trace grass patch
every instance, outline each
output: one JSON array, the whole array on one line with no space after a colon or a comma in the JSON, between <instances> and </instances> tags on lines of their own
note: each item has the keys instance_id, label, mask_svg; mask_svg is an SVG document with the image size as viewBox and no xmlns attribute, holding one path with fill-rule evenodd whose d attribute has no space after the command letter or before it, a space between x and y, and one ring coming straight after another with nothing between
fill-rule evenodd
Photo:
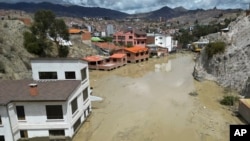
<instances>
[{"instance_id":1,"label":"grass patch","mask_svg":"<svg viewBox=\"0 0 250 141\"><path fill-rule=\"evenodd\" d=\"M224 96L222 100L221 99L220 104L228 106L233 106L239 99L239 97L235 96Z\"/></svg>"}]
</instances>

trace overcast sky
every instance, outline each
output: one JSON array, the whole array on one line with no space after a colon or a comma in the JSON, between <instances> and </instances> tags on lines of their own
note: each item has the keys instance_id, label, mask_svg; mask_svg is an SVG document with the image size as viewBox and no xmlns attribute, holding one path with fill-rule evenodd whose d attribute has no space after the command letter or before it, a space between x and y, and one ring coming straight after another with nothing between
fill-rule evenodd
<instances>
[{"instance_id":1,"label":"overcast sky","mask_svg":"<svg viewBox=\"0 0 250 141\"><path fill-rule=\"evenodd\" d=\"M210 9L216 7L219 9L235 8L239 8L246 9L249 7L250 0L0 0L0 2L21 2L19 1L26 2L38 2L45 1L57 3L72 4L94 7L101 7L120 11L132 14L133 13L139 13L146 12L158 9L164 6L167 6L171 8L182 6L187 9L195 9L199 8L206 9Z\"/></svg>"}]
</instances>

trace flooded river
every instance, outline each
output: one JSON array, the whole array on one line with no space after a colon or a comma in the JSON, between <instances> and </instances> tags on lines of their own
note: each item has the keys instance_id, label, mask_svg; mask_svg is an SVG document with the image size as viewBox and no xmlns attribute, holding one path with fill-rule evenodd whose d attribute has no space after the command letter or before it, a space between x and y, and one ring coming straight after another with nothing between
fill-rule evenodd
<instances>
[{"instance_id":1,"label":"flooded river","mask_svg":"<svg viewBox=\"0 0 250 141\"><path fill-rule=\"evenodd\" d=\"M192 74L194 64L192 55L186 54L175 54L167 57L151 59L149 61L136 64L132 64L110 71L90 71L90 81L93 88L93 95L104 98L103 102L93 102L92 105L93 110L91 115L83 125L75 136L73 141L163 141L167 140L174 141L229 141L229 125L243 123L236 117L232 116L232 112L226 107L221 106L218 101L223 97L223 89L211 81L198 82L193 79ZM189 93L194 91L198 92L198 96L190 96Z\"/></svg>"}]
</instances>

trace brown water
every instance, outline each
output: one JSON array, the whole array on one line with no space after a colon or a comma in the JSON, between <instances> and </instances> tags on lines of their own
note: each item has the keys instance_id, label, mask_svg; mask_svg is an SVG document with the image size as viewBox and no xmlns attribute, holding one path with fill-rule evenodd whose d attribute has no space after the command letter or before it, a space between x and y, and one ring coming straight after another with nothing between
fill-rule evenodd
<instances>
[{"instance_id":1,"label":"brown water","mask_svg":"<svg viewBox=\"0 0 250 141\"><path fill-rule=\"evenodd\" d=\"M165 58L155 59L150 59L149 61L138 64L128 64L127 66L111 71L90 71L90 77L91 85L94 89L93 94L105 99L101 102L93 102L92 107L93 109L92 114L74 137L74 141L163 141L167 140L172 141L229 141L229 124L241 124L242 122L237 118L231 115L231 111L219 104L218 100L222 98L224 90L213 82L206 81L202 82L197 82L193 79L192 74L194 64L192 55L182 54L176 54ZM189 93L197 90L199 96L190 96Z\"/></svg>"}]
</instances>

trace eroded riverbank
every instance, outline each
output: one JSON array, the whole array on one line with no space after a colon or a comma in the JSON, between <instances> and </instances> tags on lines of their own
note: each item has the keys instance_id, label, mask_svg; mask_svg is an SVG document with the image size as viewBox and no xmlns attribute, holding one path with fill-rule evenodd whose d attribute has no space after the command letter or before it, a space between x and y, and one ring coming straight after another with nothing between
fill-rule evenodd
<instances>
[{"instance_id":1,"label":"eroded riverbank","mask_svg":"<svg viewBox=\"0 0 250 141\"><path fill-rule=\"evenodd\" d=\"M229 141L229 124L242 124L239 119L231 115L231 112L219 104L218 101L223 95L223 89L211 81L197 82L193 79L192 74L194 64L192 55L182 54L177 54L169 57L157 59L150 59L149 61L138 64L129 64L126 66L109 72L101 71L90 71L91 86L94 88L94 95L105 98L102 102L95 102L92 104L93 108L92 114L74 137L74 141L98 141L102 140L109 141L155 141L168 140L179 141L183 140L202 141ZM197 91L199 96L193 97L188 94L193 91Z\"/></svg>"}]
</instances>

